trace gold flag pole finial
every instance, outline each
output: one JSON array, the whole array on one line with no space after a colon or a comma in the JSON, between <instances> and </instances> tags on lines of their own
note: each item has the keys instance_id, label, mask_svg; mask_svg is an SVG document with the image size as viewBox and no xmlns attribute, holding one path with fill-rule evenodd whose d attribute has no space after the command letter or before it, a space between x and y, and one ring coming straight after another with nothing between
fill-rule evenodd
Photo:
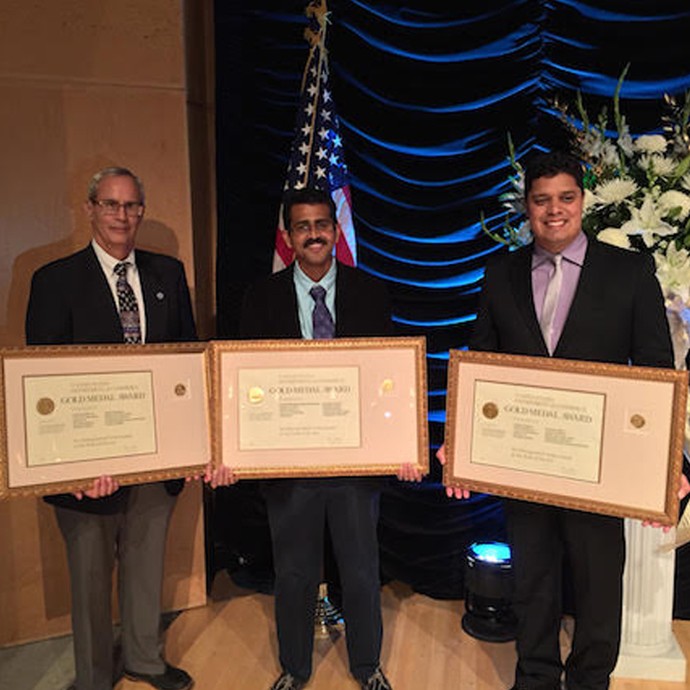
<instances>
[{"instance_id":1,"label":"gold flag pole finial","mask_svg":"<svg viewBox=\"0 0 690 690\"><path fill-rule=\"evenodd\" d=\"M320 42L325 32L326 25L329 20L329 16L326 0L312 0L305 9L305 15L311 20L313 19L318 26L318 28L311 23L304 31L304 36L312 48Z\"/></svg>"}]
</instances>

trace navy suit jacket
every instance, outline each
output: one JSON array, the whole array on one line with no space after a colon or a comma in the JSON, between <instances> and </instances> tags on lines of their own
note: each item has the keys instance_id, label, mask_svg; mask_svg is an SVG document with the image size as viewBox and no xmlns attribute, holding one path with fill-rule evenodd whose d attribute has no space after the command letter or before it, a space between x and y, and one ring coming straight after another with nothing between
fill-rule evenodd
<instances>
[{"instance_id":1,"label":"navy suit jacket","mask_svg":"<svg viewBox=\"0 0 690 690\"><path fill-rule=\"evenodd\" d=\"M123 343L124 339L118 311L109 285L92 246L88 246L79 252L52 262L38 269L33 276L26 318L26 340L28 345L46 345ZM136 249L136 262L141 284L145 309L147 342L193 341L197 338L189 293L183 266L176 258ZM108 513L118 510L127 492L122 489L111 496L102 499L78 501L69 494L47 497L48 502L88 512ZM178 479L165 483L170 493L179 493L183 484Z\"/></svg>"},{"instance_id":2,"label":"navy suit jacket","mask_svg":"<svg viewBox=\"0 0 690 690\"><path fill-rule=\"evenodd\" d=\"M651 256L614 247L590 239L575 295L561 335L553 354L559 358L672 368L674 359L663 298L654 270L654 263ZM533 299L531 271L532 247L528 246L517 251L501 255L487 265L485 279L476 326L470 342L470 349L533 356L549 356L539 325Z\"/></svg>"}]
</instances>

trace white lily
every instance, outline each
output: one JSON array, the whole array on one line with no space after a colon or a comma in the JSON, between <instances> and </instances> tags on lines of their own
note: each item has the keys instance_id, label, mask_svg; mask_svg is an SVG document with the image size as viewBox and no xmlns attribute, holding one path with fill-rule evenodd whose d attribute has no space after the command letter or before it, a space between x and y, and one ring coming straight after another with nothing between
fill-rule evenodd
<instances>
[{"instance_id":1,"label":"white lily","mask_svg":"<svg viewBox=\"0 0 690 690\"><path fill-rule=\"evenodd\" d=\"M655 236L664 236L677 233L677 229L662 220L662 214L657 208L650 194L647 194L641 207L637 208L631 205L630 207L631 219L622 225L621 230L628 235L640 235L647 247L652 247L655 242Z\"/></svg>"}]
</instances>

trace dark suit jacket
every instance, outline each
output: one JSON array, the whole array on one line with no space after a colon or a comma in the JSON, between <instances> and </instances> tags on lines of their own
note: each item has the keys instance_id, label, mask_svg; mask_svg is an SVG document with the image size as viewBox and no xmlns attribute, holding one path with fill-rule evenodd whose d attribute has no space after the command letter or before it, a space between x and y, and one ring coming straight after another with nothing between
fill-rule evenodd
<instances>
[{"instance_id":1,"label":"dark suit jacket","mask_svg":"<svg viewBox=\"0 0 690 690\"><path fill-rule=\"evenodd\" d=\"M335 317L336 337L371 337L392 335L392 326L388 294L383 285L373 278L362 272L339 263L337 267L335 299ZM293 264L285 269L251 286L245 295L240 322L240 331L243 338L261 339L280 338L301 338L297 300L293 277Z\"/></svg>"},{"instance_id":2,"label":"dark suit jacket","mask_svg":"<svg viewBox=\"0 0 690 690\"><path fill-rule=\"evenodd\" d=\"M575 295L560 339L552 356L560 358L660 367L673 367L673 354L662 294L654 272L654 264L651 256L617 248L590 239ZM516 354L548 357L549 353L543 339L534 307L531 273L532 247L528 246L517 251L499 256L487 266L477 323L469 345L471 349Z\"/></svg>"},{"instance_id":3,"label":"dark suit jacket","mask_svg":"<svg viewBox=\"0 0 690 690\"><path fill-rule=\"evenodd\" d=\"M26 319L26 340L28 345L123 343L123 333L118 311L111 290L93 249L90 244L84 250L42 266L33 276ZM183 266L178 260L168 256L137 250L136 259L143 294L146 322L146 342L186 341L197 340L189 292ZM127 491L121 490L109 497L93 500L85 498L79 502L72 495L48 496L49 502L89 512L115 512L119 507ZM180 481L165 483L171 493L180 492L182 485Z\"/></svg>"}]
</instances>

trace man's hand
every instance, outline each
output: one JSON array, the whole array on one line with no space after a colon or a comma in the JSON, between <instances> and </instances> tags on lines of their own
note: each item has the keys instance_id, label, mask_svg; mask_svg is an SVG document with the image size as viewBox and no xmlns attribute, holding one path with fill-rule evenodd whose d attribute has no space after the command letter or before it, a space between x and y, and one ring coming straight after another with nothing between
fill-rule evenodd
<instances>
[{"instance_id":1,"label":"man's hand","mask_svg":"<svg viewBox=\"0 0 690 690\"><path fill-rule=\"evenodd\" d=\"M399 480L413 482L421 482L422 478L422 474L417 468L417 467L410 463L403 463L400 467L396 475Z\"/></svg>"},{"instance_id":2,"label":"man's hand","mask_svg":"<svg viewBox=\"0 0 690 690\"><path fill-rule=\"evenodd\" d=\"M93 480L91 488L81 491L77 491L72 494L79 500L81 500L85 497L93 499L103 498L116 492L119 488L119 484L116 479L108 475L103 475Z\"/></svg>"},{"instance_id":3,"label":"man's hand","mask_svg":"<svg viewBox=\"0 0 690 690\"><path fill-rule=\"evenodd\" d=\"M203 474L199 473L191 477L186 478L187 482L203 479L204 483L209 485L214 489L220 486L229 486L236 483L239 479L234 473L232 469L224 465L218 467L214 467L213 463L209 462L206 466Z\"/></svg>"},{"instance_id":4,"label":"man's hand","mask_svg":"<svg viewBox=\"0 0 690 690\"><path fill-rule=\"evenodd\" d=\"M690 492L690 482L684 473L681 473L680 483L680 487L678 491L678 496L680 500L686 497ZM671 530L671 526L665 525L662 526L660 523L647 520L643 521L643 526L650 526L656 528L662 527L664 534Z\"/></svg>"},{"instance_id":5,"label":"man's hand","mask_svg":"<svg viewBox=\"0 0 690 690\"><path fill-rule=\"evenodd\" d=\"M470 498L470 491L462 486L457 486L453 487L446 487L445 489L448 497L453 497L459 500L468 499ZM445 454L445 444L442 444L436 453L436 457L441 465L445 466L447 460Z\"/></svg>"},{"instance_id":6,"label":"man's hand","mask_svg":"<svg viewBox=\"0 0 690 690\"><path fill-rule=\"evenodd\" d=\"M684 473L681 473L680 488L678 492L678 496L680 500L684 499L690 492L690 482Z\"/></svg>"}]
</instances>

